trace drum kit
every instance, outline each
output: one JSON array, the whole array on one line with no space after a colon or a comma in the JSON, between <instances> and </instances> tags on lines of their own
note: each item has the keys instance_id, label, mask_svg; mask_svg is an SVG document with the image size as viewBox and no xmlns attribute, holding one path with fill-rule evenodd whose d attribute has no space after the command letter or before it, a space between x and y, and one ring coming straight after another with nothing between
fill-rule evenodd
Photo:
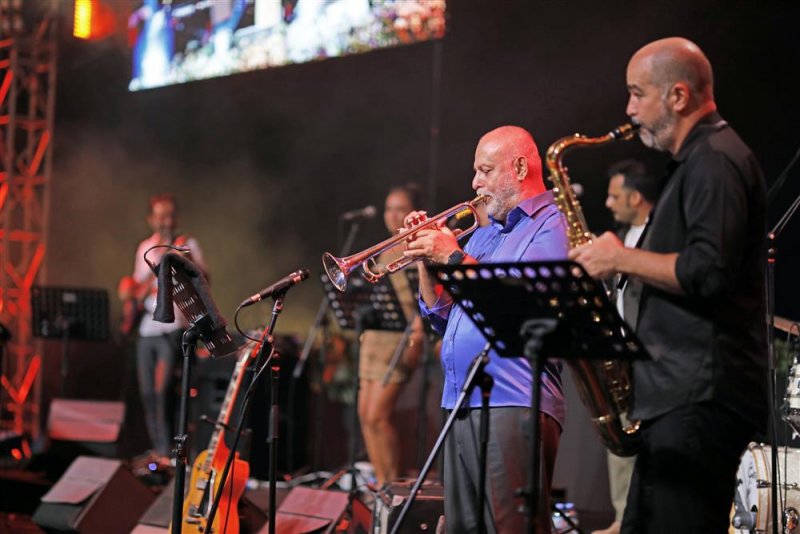
<instances>
[{"instance_id":1,"label":"drum kit","mask_svg":"<svg viewBox=\"0 0 800 534\"><path fill-rule=\"evenodd\" d=\"M778 514L780 524L778 531L784 534L800 534L800 448L779 447L777 452L779 469L781 473L777 481L771 469L772 448L768 445L751 443L742 458L737 475L737 486L732 514L732 534L767 534L773 532L773 515L771 507L771 492L777 487L779 505L783 511ZM795 355L787 377L787 384L782 411L782 418L792 429L795 435L800 434L800 355ZM796 322L776 316L773 324L775 328L800 339L800 328Z\"/></svg>"}]
</instances>

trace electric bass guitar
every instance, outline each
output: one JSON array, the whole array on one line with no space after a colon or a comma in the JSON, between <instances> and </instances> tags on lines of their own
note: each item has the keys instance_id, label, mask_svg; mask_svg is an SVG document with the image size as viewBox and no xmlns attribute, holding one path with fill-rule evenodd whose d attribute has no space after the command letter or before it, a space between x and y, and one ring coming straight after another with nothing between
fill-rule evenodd
<instances>
[{"instance_id":1,"label":"electric bass guitar","mask_svg":"<svg viewBox=\"0 0 800 534\"><path fill-rule=\"evenodd\" d=\"M220 534L239 534L238 502L244 491L249 474L249 464L238 457L238 452L232 463L226 483L221 495L219 504L212 526L208 528L207 519L221 482L220 478L230 451L224 440L224 432L230 419L230 413L240 388L245 370L251 359L256 357L259 345L255 343L241 350L242 354L237 362L207 449L199 454L192 467L188 491L184 501L182 532L187 533Z\"/></svg>"}]
</instances>

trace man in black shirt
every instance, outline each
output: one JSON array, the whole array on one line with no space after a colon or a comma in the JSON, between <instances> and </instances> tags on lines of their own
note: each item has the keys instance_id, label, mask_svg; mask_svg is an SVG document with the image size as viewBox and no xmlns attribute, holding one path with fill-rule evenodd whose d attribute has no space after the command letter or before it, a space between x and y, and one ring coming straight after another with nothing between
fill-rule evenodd
<instances>
[{"instance_id":1,"label":"man in black shirt","mask_svg":"<svg viewBox=\"0 0 800 534\"><path fill-rule=\"evenodd\" d=\"M662 194L654 209L641 249L624 248L615 234L608 233L570 253L594 277L607 277L616 273L628 274L628 284L643 284L638 299L623 297L626 317L654 359L634 364L634 403L632 417L641 419L644 445L637 458L622 529L626 533L680 532L705 534L726 532L740 456L757 430L764 431L768 403L766 391L766 343L764 270L766 225L765 181L753 154L716 111L711 65L697 45L679 37L651 42L633 55L627 67L628 115L641 126L639 136L648 147L672 153Z\"/></svg>"}]
</instances>

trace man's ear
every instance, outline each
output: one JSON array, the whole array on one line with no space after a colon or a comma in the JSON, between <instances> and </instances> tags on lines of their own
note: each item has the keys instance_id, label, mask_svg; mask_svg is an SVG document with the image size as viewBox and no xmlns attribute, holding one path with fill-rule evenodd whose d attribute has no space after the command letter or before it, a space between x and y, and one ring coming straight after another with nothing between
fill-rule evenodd
<instances>
[{"instance_id":1,"label":"man's ear","mask_svg":"<svg viewBox=\"0 0 800 534\"><path fill-rule=\"evenodd\" d=\"M639 191L634 190L630 192L628 201L631 206L638 207L643 202L644 198Z\"/></svg>"},{"instance_id":2,"label":"man's ear","mask_svg":"<svg viewBox=\"0 0 800 534\"><path fill-rule=\"evenodd\" d=\"M526 156L518 156L513 163L513 169L516 176L519 181L523 181L526 176L528 172L528 164Z\"/></svg>"},{"instance_id":3,"label":"man's ear","mask_svg":"<svg viewBox=\"0 0 800 534\"><path fill-rule=\"evenodd\" d=\"M688 108L691 98L691 93L688 85L684 82L676 82L670 89L667 96L667 101L670 107L676 112L683 112Z\"/></svg>"}]
</instances>

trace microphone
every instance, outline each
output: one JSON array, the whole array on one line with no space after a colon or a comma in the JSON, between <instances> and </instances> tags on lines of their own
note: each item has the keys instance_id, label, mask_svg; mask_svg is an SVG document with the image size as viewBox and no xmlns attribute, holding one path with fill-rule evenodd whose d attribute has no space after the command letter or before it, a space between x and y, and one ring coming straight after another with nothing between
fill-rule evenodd
<instances>
[{"instance_id":1,"label":"microphone","mask_svg":"<svg viewBox=\"0 0 800 534\"><path fill-rule=\"evenodd\" d=\"M284 291L308 278L310 272L306 269L300 269L286 276L259 292L244 300L239 306L241 308L249 306L275 294Z\"/></svg>"},{"instance_id":2,"label":"microphone","mask_svg":"<svg viewBox=\"0 0 800 534\"><path fill-rule=\"evenodd\" d=\"M583 186L579 183L572 183L571 186L573 192L576 198L580 198L583 194L584 190Z\"/></svg>"},{"instance_id":3,"label":"microphone","mask_svg":"<svg viewBox=\"0 0 800 534\"><path fill-rule=\"evenodd\" d=\"M345 212L340 215L340 219L346 221L350 221L360 219L370 219L375 217L377 213L377 208L373 205L369 205L362 208L349 211Z\"/></svg>"}]
</instances>

